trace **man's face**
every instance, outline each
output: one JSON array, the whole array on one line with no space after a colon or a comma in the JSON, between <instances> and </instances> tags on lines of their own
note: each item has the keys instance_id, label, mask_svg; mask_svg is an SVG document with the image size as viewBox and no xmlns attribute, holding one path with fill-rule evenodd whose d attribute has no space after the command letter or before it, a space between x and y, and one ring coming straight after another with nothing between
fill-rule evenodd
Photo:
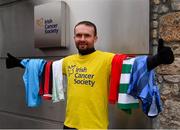
<instances>
[{"instance_id":1,"label":"man's face","mask_svg":"<svg viewBox=\"0 0 180 130\"><path fill-rule=\"evenodd\" d=\"M94 35L94 29L93 27L82 24L81 24L77 26L76 27L74 31L74 39L76 46L77 49L83 51L87 50L87 49L95 47L94 46L95 41L96 43L97 38L98 37Z\"/></svg>"}]
</instances>

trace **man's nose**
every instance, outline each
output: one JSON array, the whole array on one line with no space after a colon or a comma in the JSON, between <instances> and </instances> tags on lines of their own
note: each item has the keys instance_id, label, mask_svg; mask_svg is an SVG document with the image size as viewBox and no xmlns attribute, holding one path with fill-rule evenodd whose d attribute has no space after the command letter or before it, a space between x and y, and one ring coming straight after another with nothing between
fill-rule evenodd
<instances>
[{"instance_id":1,"label":"man's nose","mask_svg":"<svg viewBox=\"0 0 180 130\"><path fill-rule=\"evenodd\" d=\"M82 41L84 41L85 40L85 36L83 34L80 39Z\"/></svg>"}]
</instances>

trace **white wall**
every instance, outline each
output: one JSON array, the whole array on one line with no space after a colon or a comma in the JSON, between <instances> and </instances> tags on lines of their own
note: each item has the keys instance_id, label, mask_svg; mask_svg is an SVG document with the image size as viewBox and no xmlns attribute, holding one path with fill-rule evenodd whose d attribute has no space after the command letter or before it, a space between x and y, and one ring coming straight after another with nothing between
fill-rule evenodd
<instances>
[{"instance_id":1,"label":"white wall","mask_svg":"<svg viewBox=\"0 0 180 130\"><path fill-rule=\"evenodd\" d=\"M97 25L99 39L97 44L97 48L108 51L128 53L148 53L149 51L149 1L147 0L65 0L69 6L70 10L70 28L72 29L76 23L82 20L89 20L93 22ZM71 36L73 35L71 32Z\"/></svg>"}]
</instances>

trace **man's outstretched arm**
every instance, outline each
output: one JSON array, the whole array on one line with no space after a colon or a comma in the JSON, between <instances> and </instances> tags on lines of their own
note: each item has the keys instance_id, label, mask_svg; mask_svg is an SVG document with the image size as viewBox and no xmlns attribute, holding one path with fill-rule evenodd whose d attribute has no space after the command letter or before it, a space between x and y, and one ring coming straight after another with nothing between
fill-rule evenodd
<instances>
[{"instance_id":1,"label":"man's outstretched arm","mask_svg":"<svg viewBox=\"0 0 180 130\"><path fill-rule=\"evenodd\" d=\"M159 65L164 64L169 64L173 63L174 59L174 55L170 47L168 47L164 46L164 42L163 39L159 39L158 44L158 51L156 55L152 56L148 56L147 61L147 67L149 71L153 69ZM8 58L7 56L6 61L6 68L10 69L9 68L19 67L24 68L24 67L25 66L21 65L20 61L21 63L21 59L19 59L13 56L9 53L7 53Z\"/></svg>"}]
</instances>

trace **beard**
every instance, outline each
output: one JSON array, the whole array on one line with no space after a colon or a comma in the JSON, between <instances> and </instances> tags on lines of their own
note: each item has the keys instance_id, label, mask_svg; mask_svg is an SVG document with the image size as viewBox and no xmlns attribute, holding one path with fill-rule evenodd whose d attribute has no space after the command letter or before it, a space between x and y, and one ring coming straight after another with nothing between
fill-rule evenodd
<instances>
[{"instance_id":1,"label":"beard","mask_svg":"<svg viewBox=\"0 0 180 130\"><path fill-rule=\"evenodd\" d=\"M94 47L90 48L81 48L77 47L79 54L84 55L89 54L95 51L95 48Z\"/></svg>"},{"instance_id":2,"label":"beard","mask_svg":"<svg viewBox=\"0 0 180 130\"><path fill-rule=\"evenodd\" d=\"M90 47L88 45L86 42L81 42L83 43L76 43L76 47L78 50L79 54L84 55L89 54L95 51L95 50L94 46Z\"/></svg>"}]
</instances>

